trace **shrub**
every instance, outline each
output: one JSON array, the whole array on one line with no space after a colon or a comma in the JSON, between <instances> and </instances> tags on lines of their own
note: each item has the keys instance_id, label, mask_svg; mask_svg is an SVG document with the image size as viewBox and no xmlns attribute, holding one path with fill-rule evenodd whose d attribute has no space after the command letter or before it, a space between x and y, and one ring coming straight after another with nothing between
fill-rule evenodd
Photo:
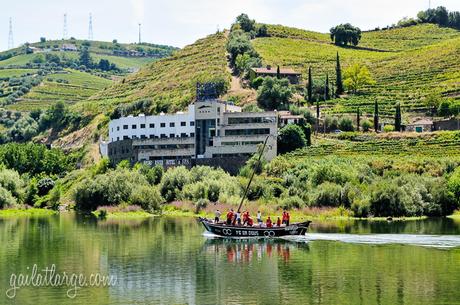
<instances>
[{"instance_id":1,"label":"shrub","mask_svg":"<svg viewBox=\"0 0 460 305\"><path fill-rule=\"evenodd\" d=\"M393 132L395 129L396 128L392 125L385 125L384 128L384 132Z\"/></svg>"},{"instance_id":2,"label":"shrub","mask_svg":"<svg viewBox=\"0 0 460 305\"><path fill-rule=\"evenodd\" d=\"M287 196L287 197L280 200L279 208L280 206L280 208L288 210L296 208L300 208L304 206L305 206L305 202L298 196Z\"/></svg>"},{"instance_id":3,"label":"shrub","mask_svg":"<svg viewBox=\"0 0 460 305\"><path fill-rule=\"evenodd\" d=\"M364 132L368 132L372 127L373 126L371 122L368 120L363 120L361 124L361 127Z\"/></svg>"},{"instance_id":4,"label":"shrub","mask_svg":"<svg viewBox=\"0 0 460 305\"><path fill-rule=\"evenodd\" d=\"M338 126L340 130L345 131L354 131L354 128L353 123L351 119L347 117L345 117L340 119L339 124Z\"/></svg>"},{"instance_id":5,"label":"shrub","mask_svg":"<svg viewBox=\"0 0 460 305\"><path fill-rule=\"evenodd\" d=\"M2 187L11 193L11 195L18 199L20 201L22 201L24 194L24 183L20 176L19 175L15 170L4 169L0 169L0 186Z\"/></svg>"},{"instance_id":6,"label":"shrub","mask_svg":"<svg viewBox=\"0 0 460 305\"><path fill-rule=\"evenodd\" d=\"M13 206L17 204L17 199L14 197L13 196L11 192L5 188L1 186L0 187L0 209L7 207Z\"/></svg>"},{"instance_id":7,"label":"shrub","mask_svg":"<svg viewBox=\"0 0 460 305\"><path fill-rule=\"evenodd\" d=\"M396 184L386 181L382 180L374 185L370 195L370 211L373 215L378 217L397 216L403 216L406 214L406 210L403 204L402 197L403 199L404 194L400 188Z\"/></svg>"},{"instance_id":8,"label":"shrub","mask_svg":"<svg viewBox=\"0 0 460 305\"><path fill-rule=\"evenodd\" d=\"M454 194L455 198L460 202L460 167L457 167L451 176L448 181L448 187L450 191Z\"/></svg>"},{"instance_id":9,"label":"shrub","mask_svg":"<svg viewBox=\"0 0 460 305\"><path fill-rule=\"evenodd\" d=\"M313 205L322 206L326 206L337 207L341 205L341 198L342 190L341 186L334 183L326 182L317 187L315 193Z\"/></svg>"},{"instance_id":10,"label":"shrub","mask_svg":"<svg viewBox=\"0 0 460 305\"><path fill-rule=\"evenodd\" d=\"M345 169L340 168L340 166L329 163L324 163L317 166L313 171L311 175L311 180L313 184L317 186L326 182L330 182L342 185L351 180L350 173Z\"/></svg>"},{"instance_id":11,"label":"shrub","mask_svg":"<svg viewBox=\"0 0 460 305\"><path fill-rule=\"evenodd\" d=\"M301 127L293 124L289 124L281 129L278 136L278 153L281 154L287 153L295 150L301 148L305 147L306 143L307 143L305 135Z\"/></svg>"},{"instance_id":12,"label":"shrub","mask_svg":"<svg viewBox=\"0 0 460 305\"><path fill-rule=\"evenodd\" d=\"M152 213L159 210L160 206L163 202L163 198L161 197L160 193L156 188L149 186L145 185L141 185L136 188L133 192L131 198L131 204L138 205L142 207L146 211Z\"/></svg>"},{"instance_id":13,"label":"shrub","mask_svg":"<svg viewBox=\"0 0 460 305\"><path fill-rule=\"evenodd\" d=\"M164 175L160 185L160 190L161 194L165 200L169 202L175 200L180 191L182 191L183 187L190 181L190 173L185 167L181 166L181 167L170 168Z\"/></svg>"},{"instance_id":14,"label":"shrub","mask_svg":"<svg viewBox=\"0 0 460 305\"><path fill-rule=\"evenodd\" d=\"M52 178L47 177L38 181L37 186L38 190L38 194L39 196L43 196L47 194L54 187L55 183Z\"/></svg>"}]
</instances>

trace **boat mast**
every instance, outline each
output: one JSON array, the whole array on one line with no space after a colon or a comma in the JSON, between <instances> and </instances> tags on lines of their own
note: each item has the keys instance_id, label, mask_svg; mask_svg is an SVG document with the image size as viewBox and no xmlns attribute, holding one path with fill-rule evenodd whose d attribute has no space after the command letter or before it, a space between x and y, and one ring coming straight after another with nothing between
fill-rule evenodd
<instances>
[{"instance_id":1,"label":"boat mast","mask_svg":"<svg viewBox=\"0 0 460 305\"><path fill-rule=\"evenodd\" d=\"M239 206L237 212L240 213L241 208L243 204L245 197L246 197L249 190L249 188L255 175L256 169L254 169L251 176L247 186L245 190ZM262 150L260 152L257 162L256 166L259 166L262 156L265 150L265 149L269 136L267 136L263 144Z\"/></svg>"}]
</instances>

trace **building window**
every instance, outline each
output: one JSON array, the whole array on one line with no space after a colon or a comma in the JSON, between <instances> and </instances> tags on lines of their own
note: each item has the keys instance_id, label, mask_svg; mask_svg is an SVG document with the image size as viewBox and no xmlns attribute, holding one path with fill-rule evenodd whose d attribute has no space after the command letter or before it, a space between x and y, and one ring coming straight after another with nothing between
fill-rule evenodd
<instances>
[{"instance_id":1,"label":"building window","mask_svg":"<svg viewBox=\"0 0 460 305\"><path fill-rule=\"evenodd\" d=\"M120 129L119 125L118 127L117 125L117 131L121 130Z\"/></svg>"},{"instance_id":2,"label":"building window","mask_svg":"<svg viewBox=\"0 0 460 305\"><path fill-rule=\"evenodd\" d=\"M140 127L142 129L146 128L146 125L145 124L141 124Z\"/></svg>"},{"instance_id":3,"label":"building window","mask_svg":"<svg viewBox=\"0 0 460 305\"><path fill-rule=\"evenodd\" d=\"M181 126L186 126L186 122L181 122Z\"/></svg>"},{"instance_id":4,"label":"building window","mask_svg":"<svg viewBox=\"0 0 460 305\"><path fill-rule=\"evenodd\" d=\"M170 122L169 126L171 127L175 127L175 123L174 122Z\"/></svg>"},{"instance_id":5,"label":"building window","mask_svg":"<svg viewBox=\"0 0 460 305\"><path fill-rule=\"evenodd\" d=\"M132 127L132 129L137 129L137 125L133 124Z\"/></svg>"},{"instance_id":6,"label":"building window","mask_svg":"<svg viewBox=\"0 0 460 305\"><path fill-rule=\"evenodd\" d=\"M117 141L119 141L119 137L117 137Z\"/></svg>"},{"instance_id":7,"label":"building window","mask_svg":"<svg viewBox=\"0 0 460 305\"><path fill-rule=\"evenodd\" d=\"M174 138L175 136L174 132L173 134L172 132L170 135L170 138Z\"/></svg>"},{"instance_id":8,"label":"building window","mask_svg":"<svg viewBox=\"0 0 460 305\"><path fill-rule=\"evenodd\" d=\"M164 139L162 138L167 138L166 135L167 134L162 134L161 133L160 138Z\"/></svg>"},{"instance_id":9,"label":"building window","mask_svg":"<svg viewBox=\"0 0 460 305\"><path fill-rule=\"evenodd\" d=\"M149 124L149 128L154 128L155 126L155 124L151 123Z\"/></svg>"},{"instance_id":10,"label":"building window","mask_svg":"<svg viewBox=\"0 0 460 305\"><path fill-rule=\"evenodd\" d=\"M194 137L195 135L195 133L190 133L190 137Z\"/></svg>"},{"instance_id":11,"label":"building window","mask_svg":"<svg viewBox=\"0 0 460 305\"><path fill-rule=\"evenodd\" d=\"M217 113L220 113L220 107L217 108Z\"/></svg>"},{"instance_id":12,"label":"building window","mask_svg":"<svg viewBox=\"0 0 460 305\"><path fill-rule=\"evenodd\" d=\"M190 126L195 126L195 122L194 121L190 121Z\"/></svg>"},{"instance_id":13,"label":"building window","mask_svg":"<svg viewBox=\"0 0 460 305\"><path fill-rule=\"evenodd\" d=\"M123 140L128 140L130 138L127 136L123 136Z\"/></svg>"},{"instance_id":14,"label":"building window","mask_svg":"<svg viewBox=\"0 0 460 305\"><path fill-rule=\"evenodd\" d=\"M154 139L156 137L154 135L150 135L149 137L150 139Z\"/></svg>"},{"instance_id":15,"label":"building window","mask_svg":"<svg viewBox=\"0 0 460 305\"><path fill-rule=\"evenodd\" d=\"M141 139L146 139L147 138L146 135L141 135Z\"/></svg>"},{"instance_id":16,"label":"building window","mask_svg":"<svg viewBox=\"0 0 460 305\"><path fill-rule=\"evenodd\" d=\"M217 118L217 125L220 125L220 118Z\"/></svg>"},{"instance_id":17,"label":"building window","mask_svg":"<svg viewBox=\"0 0 460 305\"><path fill-rule=\"evenodd\" d=\"M123 125L123 129L126 130L128 129L128 125Z\"/></svg>"},{"instance_id":18,"label":"building window","mask_svg":"<svg viewBox=\"0 0 460 305\"><path fill-rule=\"evenodd\" d=\"M186 133L181 133L181 137L183 138L188 136L187 135Z\"/></svg>"},{"instance_id":19,"label":"building window","mask_svg":"<svg viewBox=\"0 0 460 305\"><path fill-rule=\"evenodd\" d=\"M268 128L263 128L261 129L243 129L227 130L225 131L225 135L228 136L253 135L263 135L270 134L270 129Z\"/></svg>"},{"instance_id":20,"label":"building window","mask_svg":"<svg viewBox=\"0 0 460 305\"><path fill-rule=\"evenodd\" d=\"M163 128L167 125L164 123L160 123L160 127Z\"/></svg>"}]
</instances>

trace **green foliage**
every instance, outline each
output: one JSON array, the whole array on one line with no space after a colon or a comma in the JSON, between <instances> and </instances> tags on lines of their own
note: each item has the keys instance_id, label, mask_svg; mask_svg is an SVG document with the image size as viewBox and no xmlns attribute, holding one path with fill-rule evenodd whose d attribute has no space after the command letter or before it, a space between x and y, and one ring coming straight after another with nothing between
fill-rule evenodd
<instances>
[{"instance_id":1,"label":"green foliage","mask_svg":"<svg viewBox=\"0 0 460 305\"><path fill-rule=\"evenodd\" d=\"M10 207L16 205L17 203L17 199L12 195L10 191L0 185L0 209L2 209L6 207Z\"/></svg>"},{"instance_id":2,"label":"green foliage","mask_svg":"<svg viewBox=\"0 0 460 305\"><path fill-rule=\"evenodd\" d=\"M320 206L324 206L337 207L342 204L341 196L342 190L341 186L334 183L326 182L316 188L313 200L313 205Z\"/></svg>"},{"instance_id":3,"label":"green foliage","mask_svg":"<svg viewBox=\"0 0 460 305\"><path fill-rule=\"evenodd\" d=\"M0 167L0 187L1 187L7 191L20 202L24 199L24 183L17 171L8 169L1 169Z\"/></svg>"},{"instance_id":4,"label":"green foliage","mask_svg":"<svg viewBox=\"0 0 460 305\"><path fill-rule=\"evenodd\" d=\"M361 126L361 127L364 132L369 132L372 127L372 123L368 120L366 119L362 121Z\"/></svg>"},{"instance_id":5,"label":"green foliage","mask_svg":"<svg viewBox=\"0 0 460 305\"><path fill-rule=\"evenodd\" d=\"M48 177L44 177L46 178L40 179L37 183L38 195L41 196L47 195L49 191L54 188L55 184L55 181L52 179Z\"/></svg>"},{"instance_id":6,"label":"green foliage","mask_svg":"<svg viewBox=\"0 0 460 305\"><path fill-rule=\"evenodd\" d=\"M280 129L278 137L278 153L281 154L287 153L306 146L307 142L304 132L300 126L294 124L290 124Z\"/></svg>"},{"instance_id":7,"label":"green foliage","mask_svg":"<svg viewBox=\"0 0 460 305\"><path fill-rule=\"evenodd\" d=\"M147 165L143 164L139 165L136 166L136 167L142 175L146 178L150 185L157 185L161 182L164 171L162 166L158 165L151 167Z\"/></svg>"},{"instance_id":8,"label":"green foliage","mask_svg":"<svg viewBox=\"0 0 460 305\"><path fill-rule=\"evenodd\" d=\"M250 19L248 15L246 14L240 14L236 19L237 24L239 24L241 29L245 32L250 32L255 31L255 21Z\"/></svg>"},{"instance_id":9,"label":"green foliage","mask_svg":"<svg viewBox=\"0 0 460 305\"><path fill-rule=\"evenodd\" d=\"M391 132L395 131L395 126L393 125L387 124L386 126L385 124L383 131L386 132Z\"/></svg>"},{"instance_id":10,"label":"green foliage","mask_svg":"<svg viewBox=\"0 0 460 305\"><path fill-rule=\"evenodd\" d=\"M72 169L74 163L71 156L66 156L61 150L55 149L47 149L45 145L29 143L25 144L9 143L10 144L0 145L0 161L8 168L17 170L20 174L27 173L33 176L42 173L49 175L53 174L60 175Z\"/></svg>"},{"instance_id":11,"label":"green foliage","mask_svg":"<svg viewBox=\"0 0 460 305\"><path fill-rule=\"evenodd\" d=\"M459 202L460 204L460 167L457 167L456 169L451 176L448 181L448 187L451 192L452 192Z\"/></svg>"},{"instance_id":12,"label":"green foliage","mask_svg":"<svg viewBox=\"0 0 460 305\"><path fill-rule=\"evenodd\" d=\"M130 203L139 206L143 209L148 212L153 213L159 210L160 206L163 202L163 198L161 196L159 191L155 188L150 186L144 185L140 185L133 190L130 200Z\"/></svg>"},{"instance_id":13,"label":"green foliage","mask_svg":"<svg viewBox=\"0 0 460 305\"><path fill-rule=\"evenodd\" d=\"M342 117L339 122L338 126L341 131L351 132L354 131L353 121L348 117Z\"/></svg>"},{"instance_id":14,"label":"green foliage","mask_svg":"<svg viewBox=\"0 0 460 305\"><path fill-rule=\"evenodd\" d=\"M346 24L342 24L337 26L330 29L330 33L331 39L337 45L343 46L341 45L347 46L348 44L352 45L357 46L361 38L361 30L357 27L352 26L352 25L348 23Z\"/></svg>"},{"instance_id":15,"label":"green foliage","mask_svg":"<svg viewBox=\"0 0 460 305\"><path fill-rule=\"evenodd\" d=\"M167 171L163 176L160 186L160 190L161 194L165 200L169 202L175 200L184 187L185 185L189 183L191 178L189 173L186 168L181 166L181 167L172 168Z\"/></svg>"},{"instance_id":16,"label":"green foliage","mask_svg":"<svg viewBox=\"0 0 460 305\"><path fill-rule=\"evenodd\" d=\"M257 100L259 107L267 110L282 109L287 109L289 101L293 93L290 87L289 80L285 79L279 79L270 77L266 77L261 85L258 90Z\"/></svg>"},{"instance_id":17,"label":"green foliage","mask_svg":"<svg viewBox=\"0 0 460 305\"><path fill-rule=\"evenodd\" d=\"M348 90L354 93L356 93L365 86L376 84L374 80L371 76L369 71L367 67L363 65L358 64L354 64L354 65L344 70L344 83Z\"/></svg>"}]
</instances>

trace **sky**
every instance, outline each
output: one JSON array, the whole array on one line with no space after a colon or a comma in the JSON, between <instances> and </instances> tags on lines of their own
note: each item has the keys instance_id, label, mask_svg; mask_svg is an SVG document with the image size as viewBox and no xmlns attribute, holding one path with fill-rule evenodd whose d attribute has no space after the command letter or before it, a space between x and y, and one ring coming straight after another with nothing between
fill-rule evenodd
<instances>
[{"instance_id":1,"label":"sky","mask_svg":"<svg viewBox=\"0 0 460 305\"><path fill-rule=\"evenodd\" d=\"M138 23L142 23L142 41L183 47L219 29L229 28L236 16L243 12L259 22L284 25L322 32L328 32L331 27L341 23L349 22L363 30L381 27L394 23L404 17L415 17L418 11L429 8L429 0L13 0L0 8L0 51L8 48L8 25L10 16L13 22L13 35L15 47L27 42L36 42L42 37L49 39L61 39L63 35L63 14L67 14L68 37L88 39L88 31L89 13L93 15L93 26L94 40L111 41L116 38L119 42L136 42L138 38ZM443 5L449 10L460 10L460 0L431 0L431 7Z\"/></svg>"}]
</instances>

